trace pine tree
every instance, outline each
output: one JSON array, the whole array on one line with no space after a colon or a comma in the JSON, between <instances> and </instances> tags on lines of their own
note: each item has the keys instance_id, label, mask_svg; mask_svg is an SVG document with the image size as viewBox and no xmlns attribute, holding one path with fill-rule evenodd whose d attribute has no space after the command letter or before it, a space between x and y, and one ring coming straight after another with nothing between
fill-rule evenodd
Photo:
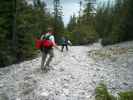
<instances>
[{"instance_id":1,"label":"pine tree","mask_svg":"<svg viewBox=\"0 0 133 100\"><path fill-rule=\"evenodd\" d=\"M125 16L124 15L124 20L122 24L123 24L123 27L122 27L124 31L122 32L125 33L123 37L124 37L124 40L132 40L133 38L133 33L132 35L133 31L132 28L133 30L133 1L131 0L126 0L128 1L124 1L124 5L122 6L125 6L123 10L125 12L123 12Z\"/></svg>"},{"instance_id":2,"label":"pine tree","mask_svg":"<svg viewBox=\"0 0 133 100\"><path fill-rule=\"evenodd\" d=\"M54 26L53 24L54 28L54 33L55 31L56 35L55 37L57 42L59 43L59 39L64 32L64 25L62 17L62 9L60 4L60 0L54 0L53 5L54 3L54 24L53 22Z\"/></svg>"},{"instance_id":3,"label":"pine tree","mask_svg":"<svg viewBox=\"0 0 133 100\"><path fill-rule=\"evenodd\" d=\"M32 5L30 5L24 0L23 1L17 0L12 0L14 1L8 0L2 0L0 6L0 10L1 14L0 19L0 56L1 56L0 61L0 67L2 67L10 64L19 62L26 59L32 58L36 53L34 46L34 40L33 36L35 32L39 32L46 31L47 26L48 28L48 23L51 23L52 25L52 21L51 20L53 19L51 15L46 11L45 7L45 3L40 0L35 0L37 1L36 4Z\"/></svg>"},{"instance_id":4,"label":"pine tree","mask_svg":"<svg viewBox=\"0 0 133 100\"><path fill-rule=\"evenodd\" d=\"M70 20L67 26L67 30L70 32L72 32L76 26L77 22L76 21L76 16L74 15L70 17Z\"/></svg>"},{"instance_id":5,"label":"pine tree","mask_svg":"<svg viewBox=\"0 0 133 100\"><path fill-rule=\"evenodd\" d=\"M12 45L12 41L11 43L12 37L12 26L13 10L13 2L9 0L2 0L0 4L0 58L1 56L0 61L0 67L4 66L8 64L12 63L13 58L11 58L11 54L13 53L11 53Z\"/></svg>"},{"instance_id":6,"label":"pine tree","mask_svg":"<svg viewBox=\"0 0 133 100\"><path fill-rule=\"evenodd\" d=\"M109 4L108 2L108 5L102 8L98 8L100 9L98 10L95 18L96 18L96 30L97 32L103 40L102 42L104 45L111 44L127 40L132 40L133 38L132 32L133 24L132 25L133 19L132 21L133 14L132 16L133 11L132 7L133 3L131 0L116 0L115 5Z\"/></svg>"}]
</instances>

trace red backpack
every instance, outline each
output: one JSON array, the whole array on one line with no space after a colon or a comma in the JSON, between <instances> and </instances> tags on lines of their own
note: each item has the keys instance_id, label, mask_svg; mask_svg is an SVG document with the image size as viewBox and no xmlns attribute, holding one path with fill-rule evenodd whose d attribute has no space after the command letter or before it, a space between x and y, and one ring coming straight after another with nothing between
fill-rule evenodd
<instances>
[{"instance_id":1,"label":"red backpack","mask_svg":"<svg viewBox=\"0 0 133 100\"><path fill-rule=\"evenodd\" d=\"M53 42L49 39L51 35L52 36L50 33L49 35L45 35L44 37L42 46L46 48L50 48L53 47Z\"/></svg>"},{"instance_id":2,"label":"red backpack","mask_svg":"<svg viewBox=\"0 0 133 100\"><path fill-rule=\"evenodd\" d=\"M51 48L53 46L53 42L48 38L52 35L48 34L50 35L44 35L44 36L43 40L37 39L36 41L36 45L35 45L37 49L40 49L42 47L47 48Z\"/></svg>"},{"instance_id":3,"label":"red backpack","mask_svg":"<svg viewBox=\"0 0 133 100\"><path fill-rule=\"evenodd\" d=\"M35 48L40 49L42 47L42 43L43 41L39 39L36 39L35 42Z\"/></svg>"}]
</instances>

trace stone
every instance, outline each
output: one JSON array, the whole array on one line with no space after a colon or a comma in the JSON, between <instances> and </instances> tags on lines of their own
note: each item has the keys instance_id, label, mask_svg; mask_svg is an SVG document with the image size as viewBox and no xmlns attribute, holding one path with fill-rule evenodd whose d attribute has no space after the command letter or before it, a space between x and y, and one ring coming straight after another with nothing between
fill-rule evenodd
<instances>
[{"instance_id":1,"label":"stone","mask_svg":"<svg viewBox=\"0 0 133 100\"><path fill-rule=\"evenodd\" d=\"M5 73L0 72L0 75L3 75Z\"/></svg>"},{"instance_id":2,"label":"stone","mask_svg":"<svg viewBox=\"0 0 133 100\"><path fill-rule=\"evenodd\" d=\"M69 89L63 89L63 91L66 96L69 95Z\"/></svg>"},{"instance_id":3,"label":"stone","mask_svg":"<svg viewBox=\"0 0 133 100\"><path fill-rule=\"evenodd\" d=\"M9 97L4 93L0 93L0 100L9 100Z\"/></svg>"},{"instance_id":4,"label":"stone","mask_svg":"<svg viewBox=\"0 0 133 100\"><path fill-rule=\"evenodd\" d=\"M123 82L123 84L127 86L128 84L129 83Z\"/></svg>"},{"instance_id":5,"label":"stone","mask_svg":"<svg viewBox=\"0 0 133 100\"><path fill-rule=\"evenodd\" d=\"M4 84L0 84L0 88L3 88L4 86Z\"/></svg>"},{"instance_id":6,"label":"stone","mask_svg":"<svg viewBox=\"0 0 133 100\"><path fill-rule=\"evenodd\" d=\"M39 95L46 97L50 96L49 95L49 93L47 92L43 92Z\"/></svg>"},{"instance_id":7,"label":"stone","mask_svg":"<svg viewBox=\"0 0 133 100\"><path fill-rule=\"evenodd\" d=\"M66 96L60 95L62 96L55 96L53 100L68 100Z\"/></svg>"},{"instance_id":8,"label":"stone","mask_svg":"<svg viewBox=\"0 0 133 100\"><path fill-rule=\"evenodd\" d=\"M59 71L62 72L65 70L64 68L60 68Z\"/></svg>"},{"instance_id":9,"label":"stone","mask_svg":"<svg viewBox=\"0 0 133 100\"><path fill-rule=\"evenodd\" d=\"M68 84L63 84L65 85L62 87L67 88L70 86Z\"/></svg>"},{"instance_id":10,"label":"stone","mask_svg":"<svg viewBox=\"0 0 133 100\"><path fill-rule=\"evenodd\" d=\"M98 68L95 69L98 71L100 71L100 69Z\"/></svg>"},{"instance_id":11,"label":"stone","mask_svg":"<svg viewBox=\"0 0 133 100\"><path fill-rule=\"evenodd\" d=\"M32 93L34 89L30 87L31 88L27 88L22 91L22 94L27 95L31 93L31 91Z\"/></svg>"},{"instance_id":12,"label":"stone","mask_svg":"<svg viewBox=\"0 0 133 100\"><path fill-rule=\"evenodd\" d=\"M17 98L16 100L21 100L21 98Z\"/></svg>"}]
</instances>

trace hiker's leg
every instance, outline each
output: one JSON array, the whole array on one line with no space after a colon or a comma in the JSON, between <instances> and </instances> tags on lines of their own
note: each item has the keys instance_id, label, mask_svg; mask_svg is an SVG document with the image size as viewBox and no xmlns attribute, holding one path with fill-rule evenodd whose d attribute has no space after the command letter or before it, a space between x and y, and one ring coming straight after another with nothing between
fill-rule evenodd
<instances>
[{"instance_id":1,"label":"hiker's leg","mask_svg":"<svg viewBox=\"0 0 133 100\"><path fill-rule=\"evenodd\" d=\"M44 64L46 60L47 55L43 50L42 54L41 67L41 69L44 69Z\"/></svg>"},{"instance_id":2,"label":"hiker's leg","mask_svg":"<svg viewBox=\"0 0 133 100\"><path fill-rule=\"evenodd\" d=\"M46 63L46 66L49 67L49 65L52 60L54 56L54 54L53 49L50 49L49 53L49 57Z\"/></svg>"},{"instance_id":3,"label":"hiker's leg","mask_svg":"<svg viewBox=\"0 0 133 100\"><path fill-rule=\"evenodd\" d=\"M61 51L63 52L64 46L63 44L62 47Z\"/></svg>"},{"instance_id":4,"label":"hiker's leg","mask_svg":"<svg viewBox=\"0 0 133 100\"><path fill-rule=\"evenodd\" d=\"M66 45L66 49L68 52L68 45Z\"/></svg>"}]
</instances>

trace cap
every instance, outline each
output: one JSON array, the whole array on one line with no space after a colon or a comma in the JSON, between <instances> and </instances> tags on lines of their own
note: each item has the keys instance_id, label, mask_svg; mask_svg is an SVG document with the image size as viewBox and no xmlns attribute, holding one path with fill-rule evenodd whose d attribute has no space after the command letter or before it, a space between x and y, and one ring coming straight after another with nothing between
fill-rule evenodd
<instances>
[{"instance_id":1,"label":"cap","mask_svg":"<svg viewBox=\"0 0 133 100\"><path fill-rule=\"evenodd\" d=\"M53 31L53 28L52 27L48 27L47 31L48 30L49 31Z\"/></svg>"}]
</instances>

